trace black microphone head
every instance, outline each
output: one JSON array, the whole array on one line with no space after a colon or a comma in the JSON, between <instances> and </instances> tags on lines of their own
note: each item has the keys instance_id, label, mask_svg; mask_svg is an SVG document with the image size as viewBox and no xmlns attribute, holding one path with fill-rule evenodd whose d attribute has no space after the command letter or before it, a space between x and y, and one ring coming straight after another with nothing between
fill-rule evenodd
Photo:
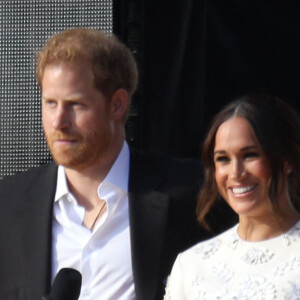
<instances>
[{"instance_id":1,"label":"black microphone head","mask_svg":"<svg viewBox=\"0 0 300 300\"><path fill-rule=\"evenodd\" d=\"M79 297L81 288L82 278L81 274L77 270L70 268L62 268L57 274L55 278L52 286L51 293L50 295L52 300L77 300Z\"/></svg>"}]
</instances>

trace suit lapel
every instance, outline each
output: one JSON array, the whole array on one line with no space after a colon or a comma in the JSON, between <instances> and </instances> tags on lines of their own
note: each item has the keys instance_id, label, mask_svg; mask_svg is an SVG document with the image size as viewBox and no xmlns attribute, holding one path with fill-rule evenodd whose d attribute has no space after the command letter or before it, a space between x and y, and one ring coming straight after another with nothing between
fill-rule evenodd
<instances>
[{"instance_id":1,"label":"suit lapel","mask_svg":"<svg viewBox=\"0 0 300 300\"><path fill-rule=\"evenodd\" d=\"M161 253L165 237L166 223L169 204L169 197L155 190L164 179L163 173L158 171L159 167L155 165L155 160L152 159L148 160L139 155L139 153L133 152L131 156L130 169L129 192L129 204L130 214L131 236L132 259L135 287L137 299L147 300L148 299L155 299L156 292L158 287L160 271Z\"/></svg>"},{"instance_id":2,"label":"suit lapel","mask_svg":"<svg viewBox=\"0 0 300 300\"><path fill-rule=\"evenodd\" d=\"M32 184L27 184L28 188L24 197L23 205L19 209L17 213L17 221L20 228L20 238L19 236L21 250L20 253L26 289L30 299L37 299L50 290L51 276L51 251L52 247L51 243L52 235L52 214L53 204L56 182L56 166L52 164L46 168L40 168L41 170L32 177Z\"/></svg>"}]
</instances>

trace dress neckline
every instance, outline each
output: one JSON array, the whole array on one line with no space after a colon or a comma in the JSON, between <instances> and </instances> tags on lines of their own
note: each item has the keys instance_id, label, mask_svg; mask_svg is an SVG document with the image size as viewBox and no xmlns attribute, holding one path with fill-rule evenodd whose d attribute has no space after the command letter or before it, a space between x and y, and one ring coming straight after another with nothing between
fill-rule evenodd
<instances>
[{"instance_id":1,"label":"dress neckline","mask_svg":"<svg viewBox=\"0 0 300 300\"><path fill-rule=\"evenodd\" d=\"M236 224L234 228L234 236L233 236L235 244L242 243L245 245L254 245L252 246L258 245L262 245L271 242L276 242L274 241L283 239L284 243L287 245L291 244L290 243L290 239L293 234L295 234L295 231L299 236L300 234L300 220L298 220L292 227L285 232L277 236L269 238L264 240L258 241L248 241L244 239L241 238L238 234L238 225L240 224Z\"/></svg>"}]
</instances>

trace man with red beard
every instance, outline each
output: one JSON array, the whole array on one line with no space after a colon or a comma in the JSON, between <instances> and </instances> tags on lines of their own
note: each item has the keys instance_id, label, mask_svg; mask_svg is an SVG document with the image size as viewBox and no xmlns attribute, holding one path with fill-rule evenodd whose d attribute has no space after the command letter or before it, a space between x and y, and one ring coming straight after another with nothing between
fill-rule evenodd
<instances>
[{"instance_id":1,"label":"man with red beard","mask_svg":"<svg viewBox=\"0 0 300 300\"><path fill-rule=\"evenodd\" d=\"M76 28L52 36L38 55L37 78L41 91L43 129L54 162L2 180L0 186L0 236L2 243L0 250L0 299L24 299L37 300L49 293L53 279L59 270L66 267L78 270L82 275L82 285L79 299L132 299L151 300L163 298L165 280L178 252L206 237L206 233L197 226L195 213L196 197L201 178L201 167L194 161L177 161L158 155L142 153L129 148L125 140L125 125L131 97L137 87L137 73L136 64L130 51L113 36L108 36L99 30Z\"/></svg>"}]
</instances>

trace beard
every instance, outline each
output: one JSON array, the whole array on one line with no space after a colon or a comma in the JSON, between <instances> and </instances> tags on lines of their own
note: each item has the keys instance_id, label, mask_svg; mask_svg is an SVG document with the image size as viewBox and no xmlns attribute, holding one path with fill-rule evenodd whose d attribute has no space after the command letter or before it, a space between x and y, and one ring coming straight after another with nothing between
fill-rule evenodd
<instances>
[{"instance_id":1,"label":"beard","mask_svg":"<svg viewBox=\"0 0 300 300\"><path fill-rule=\"evenodd\" d=\"M78 134L69 134L57 131L50 134L45 134L47 143L53 158L57 165L61 165L67 168L79 170L85 166L90 164L96 161L105 151L108 146L108 141L107 136L102 136L98 133L90 134L84 137ZM62 145L57 142L59 140L64 140L69 142Z\"/></svg>"}]
</instances>

